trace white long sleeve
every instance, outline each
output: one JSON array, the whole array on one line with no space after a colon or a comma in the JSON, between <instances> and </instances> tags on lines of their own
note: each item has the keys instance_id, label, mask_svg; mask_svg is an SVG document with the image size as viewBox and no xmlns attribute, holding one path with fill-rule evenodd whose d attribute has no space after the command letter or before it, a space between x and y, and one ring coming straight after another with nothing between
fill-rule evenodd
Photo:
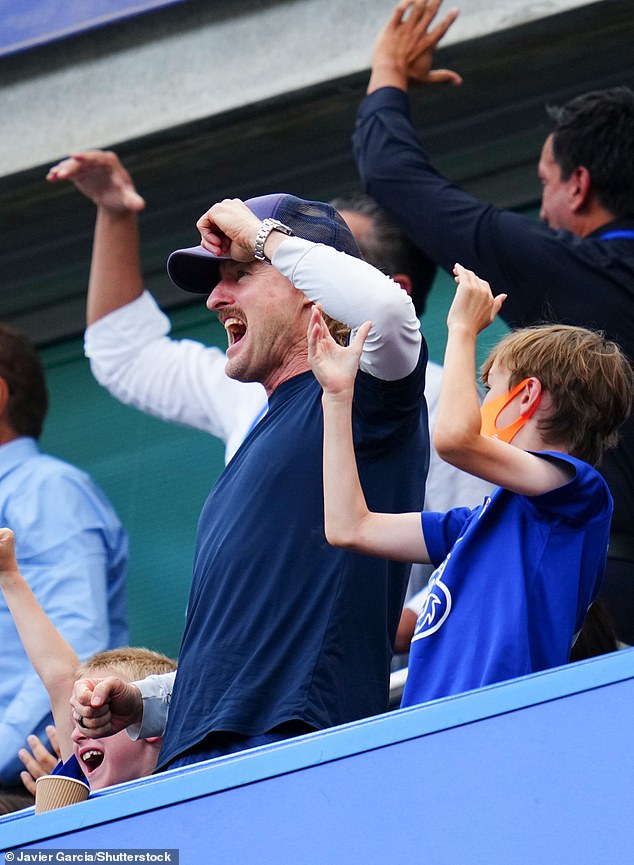
<instances>
[{"instance_id":1,"label":"white long sleeve","mask_svg":"<svg viewBox=\"0 0 634 865\"><path fill-rule=\"evenodd\" d=\"M176 671L152 675L132 683L140 690L143 700L143 714L140 724L130 725L127 729L128 734L131 739L135 740L163 735L167 721L171 696L173 690Z\"/></svg>"},{"instance_id":2,"label":"white long sleeve","mask_svg":"<svg viewBox=\"0 0 634 865\"><path fill-rule=\"evenodd\" d=\"M295 237L289 237L273 253L272 264L313 302L318 302L331 317L349 326L353 331L367 320L372 321L372 327L366 340L359 367L377 378L388 381L402 379L414 370L417 363L421 344L420 324L410 297L397 283L366 262L322 244L317 244Z\"/></svg>"},{"instance_id":3,"label":"white long sleeve","mask_svg":"<svg viewBox=\"0 0 634 865\"><path fill-rule=\"evenodd\" d=\"M120 401L164 420L178 423L210 433L225 442L227 462L256 421L267 409L266 393L260 384L239 382L228 378L224 371L226 360L222 350L189 339L177 340L169 338L170 322L148 292L86 328L84 346L95 379Z\"/></svg>"}]
</instances>

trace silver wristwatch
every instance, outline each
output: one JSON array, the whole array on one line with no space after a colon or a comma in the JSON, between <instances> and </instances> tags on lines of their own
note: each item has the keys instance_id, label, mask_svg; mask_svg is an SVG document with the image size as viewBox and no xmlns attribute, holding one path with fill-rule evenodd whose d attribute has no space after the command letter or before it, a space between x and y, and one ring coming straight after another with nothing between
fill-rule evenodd
<instances>
[{"instance_id":1,"label":"silver wristwatch","mask_svg":"<svg viewBox=\"0 0 634 865\"><path fill-rule=\"evenodd\" d=\"M262 222L255 239L254 250L254 258L261 261L271 262L264 252L264 245L270 233L275 230L291 237L293 233L291 229L280 221L273 218L265 218Z\"/></svg>"}]
</instances>

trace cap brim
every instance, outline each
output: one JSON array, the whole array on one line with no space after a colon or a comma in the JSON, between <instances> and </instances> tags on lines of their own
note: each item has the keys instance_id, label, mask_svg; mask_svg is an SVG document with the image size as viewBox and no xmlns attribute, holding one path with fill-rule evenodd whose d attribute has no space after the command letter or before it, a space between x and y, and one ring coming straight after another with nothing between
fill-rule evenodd
<instances>
[{"instance_id":1,"label":"cap brim","mask_svg":"<svg viewBox=\"0 0 634 865\"><path fill-rule=\"evenodd\" d=\"M172 252L167 261L167 269L169 277L175 285L184 290L191 292L209 295L220 279L220 261L229 260L229 256L215 256L200 245L195 247L180 249Z\"/></svg>"}]
</instances>

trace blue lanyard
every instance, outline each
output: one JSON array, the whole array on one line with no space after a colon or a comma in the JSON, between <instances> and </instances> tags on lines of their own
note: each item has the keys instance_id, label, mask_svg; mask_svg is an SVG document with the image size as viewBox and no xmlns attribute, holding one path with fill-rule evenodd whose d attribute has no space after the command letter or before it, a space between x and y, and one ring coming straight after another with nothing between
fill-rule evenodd
<instances>
[{"instance_id":1,"label":"blue lanyard","mask_svg":"<svg viewBox=\"0 0 634 865\"><path fill-rule=\"evenodd\" d=\"M634 230L628 229L623 229L619 230L614 230L600 235L600 239L605 240L617 239L624 238L634 239Z\"/></svg>"}]
</instances>

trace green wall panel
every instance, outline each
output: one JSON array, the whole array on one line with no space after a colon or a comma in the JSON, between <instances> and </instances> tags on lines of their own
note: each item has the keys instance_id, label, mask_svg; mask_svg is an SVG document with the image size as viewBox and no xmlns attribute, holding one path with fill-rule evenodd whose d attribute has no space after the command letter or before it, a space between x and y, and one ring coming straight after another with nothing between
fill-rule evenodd
<instances>
[{"instance_id":1,"label":"green wall panel","mask_svg":"<svg viewBox=\"0 0 634 865\"><path fill-rule=\"evenodd\" d=\"M160 421L119 403L93 380L80 339L42 350L51 399L51 407L42 441L43 450L81 466L91 474L111 499L130 535L130 563L128 579L129 613L132 645L145 645L176 656L185 619L197 519L208 491L224 465L224 449L219 441L204 433ZM175 336L193 338L224 346L224 330L203 310L188 309L172 315Z\"/></svg>"}]
</instances>

